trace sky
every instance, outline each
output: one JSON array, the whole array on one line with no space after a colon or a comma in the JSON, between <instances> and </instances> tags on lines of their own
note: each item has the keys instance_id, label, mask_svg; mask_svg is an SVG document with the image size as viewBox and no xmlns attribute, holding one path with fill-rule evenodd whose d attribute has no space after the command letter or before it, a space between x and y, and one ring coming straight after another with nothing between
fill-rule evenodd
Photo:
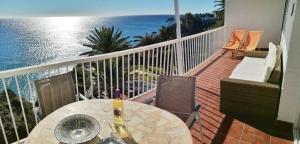
<instances>
[{"instance_id":1,"label":"sky","mask_svg":"<svg viewBox=\"0 0 300 144\"><path fill-rule=\"evenodd\" d=\"M174 14L174 5L173 0L0 0L0 17L17 17L32 16L36 17L51 16L108 16L133 15L170 14ZM180 12L182 14L187 12L198 13L202 13L211 12L215 9L214 4L214 0L179 0Z\"/></svg>"}]
</instances>

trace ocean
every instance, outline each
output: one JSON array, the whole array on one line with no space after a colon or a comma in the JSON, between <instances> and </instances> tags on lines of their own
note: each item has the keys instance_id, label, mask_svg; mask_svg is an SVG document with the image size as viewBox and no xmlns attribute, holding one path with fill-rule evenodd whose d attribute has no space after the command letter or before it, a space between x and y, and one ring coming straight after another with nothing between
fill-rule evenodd
<instances>
[{"instance_id":1,"label":"ocean","mask_svg":"<svg viewBox=\"0 0 300 144\"><path fill-rule=\"evenodd\" d=\"M109 26L113 26L123 31L123 36L129 36L131 40L134 36L143 35L146 33L157 32L160 27L167 24L167 19L173 16L170 15L149 15L145 16L131 16L105 17L58 17L36 18L32 18L0 19L0 71L23 67L60 61L75 59L82 53L91 50L82 44L87 42L86 37L95 27Z\"/></svg>"}]
</instances>

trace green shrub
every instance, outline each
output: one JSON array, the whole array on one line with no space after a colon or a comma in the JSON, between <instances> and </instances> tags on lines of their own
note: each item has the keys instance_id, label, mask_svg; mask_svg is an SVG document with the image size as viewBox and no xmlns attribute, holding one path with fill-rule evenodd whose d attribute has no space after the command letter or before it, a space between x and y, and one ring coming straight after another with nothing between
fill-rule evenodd
<instances>
[{"instance_id":1,"label":"green shrub","mask_svg":"<svg viewBox=\"0 0 300 144\"><path fill-rule=\"evenodd\" d=\"M0 94L0 113L1 119L3 123L7 138L9 143L11 143L17 141L16 135L8 105L5 93L3 90ZM11 105L17 128L19 137L21 139L27 137L26 127L25 124L20 101L19 96L16 95L12 90L8 89L8 93L10 100ZM33 112L31 103L22 98L25 114L27 121L29 132L35 125L35 120ZM2 130L0 130L0 144L5 143Z\"/></svg>"}]
</instances>

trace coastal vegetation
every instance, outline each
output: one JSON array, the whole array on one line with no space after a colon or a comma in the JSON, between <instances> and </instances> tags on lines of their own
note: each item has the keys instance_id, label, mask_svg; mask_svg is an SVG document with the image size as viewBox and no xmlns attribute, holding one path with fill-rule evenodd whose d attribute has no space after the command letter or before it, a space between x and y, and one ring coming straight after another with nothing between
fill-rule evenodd
<instances>
[{"instance_id":1,"label":"coastal vegetation","mask_svg":"<svg viewBox=\"0 0 300 144\"><path fill-rule=\"evenodd\" d=\"M181 34L182 36L186 36L202 32L216 27L217 20L215 19L214 14L207 13L203 14L199 14L185 13L187 14L181 16ZM134 42L136 42L136 43L135 47L144 46L161 42L173 39L177 38L176 37L176 22L174 18L175 17L170 17L167 21L167 25L163 26L162 25L158 31L158 32L147 33L143 36L137 36L133 37L135 38ZM211 18L209 19L204 19L206 18Z\"/></svg>"},{"instance_id":2,"label":"coastal vegetation","mask_svg":"<svg viewBox=\"0 0 300 144\"><path fill-rule=\"evenodd\" d=\"M110 59L89 64L78 64L73 70L74 79L75 77L75 68L77 71L79 90L80 93L85 95L90 98L93 96L100 98L108 98L111 94L111 89L117 89L117 74L119 81L125 80L125 91L123 92L128 93L128 85L130 85L132 91L133 83L138 84L152 81L149 76L152 75L160 75L155 73L154 68L148 67L148 65L152 65L152 61L147 61L147 57L152 55L155 56L156 54L164 56L167 55L174 55L169 51L157 51L143 53L139 54L137 53L133 55L125 56L125 59L130 58L131 60L129 64L128 61L123 62L130 67L124 67L125 75L130 75L129 78L132 79L135 77L144 77L144 82L137 82L135 81L128 84L128 77L122 77L121 71L122 67L120 67L122 62L121 59ZM176 37L176 23L174 18L170 17L166 22L166 26L161 26L157 32L145 33L145 35L138 36L134 36L132 41L128 40L131 38L122 35L122 31L118 29L115 30L114 26L108 27L95 28L86 38L89 42L82 45L92 48L92 50L81 55L90 56L100 54L102 54L119 51L134 48L153 44L177 38ZM202 32L216 27L223 22L218 22L214 14L207 13L203 14L195 14L187 13L181 16L181 28L182 36L186 36ZM137 62L145 58L145 65L140 65L142 64ZM167 59L162 57L155 59L154 64L161 59ZM144 69L137 70L138 65ZM84 88L83 79L84 77L86 86ZM132 92L129 96L135 95L136 92ZM110 75L113 75L112 80L110 79ZM223 10L219 8L215 11ZM170 62L170 59L166 60ZM99 70L97 73L97 67ZM100 89L98 91L98 85ZM136 87L135 90L139 88ZM170 65L168 69L170 69ZM106 85L105 87L104 81Z\"/></svg>"},{"instance_id":3,"label":"coastal vegetation","mask_svg":"<svg viewBox=\"0 0 300 144\"><path fill-rule=\"evenodd\" d=\"M21 104L19 96L16 95L12 90L8 89L7 88L7 92L10 98L10 102L13 113L13 114L18 132L19 138L22 139L26 137L27 137L27 132L25 124L25 121L22 112ZM8 103L6 99L6 95L4 91L3 90L0 94L0 114L3 124L7 138L8 142L11 143L16 141L16 136L14 127L10 113ZM35 125L35 120L33 112L31 103L22 98L24 110L26 114L26 118L29 132ZM3 131L0 131L0 143L5 143L5 141L3 135Z\"/></svg>"}]
</instances>

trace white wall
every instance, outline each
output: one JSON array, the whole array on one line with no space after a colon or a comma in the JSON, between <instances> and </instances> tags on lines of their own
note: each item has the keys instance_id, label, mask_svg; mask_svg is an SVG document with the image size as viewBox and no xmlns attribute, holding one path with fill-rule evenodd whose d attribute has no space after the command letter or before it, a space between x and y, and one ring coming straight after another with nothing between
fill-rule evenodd
<instances>
[{"instance_id":1,"label":"white wall","mask_svg":"<svg viewBox=\"0 0 300 144\"><path fill-rule=\"evenodd\" d=\"M283 30L282 37L281 45L283 48L285 68L286 69L284 75L282 91L280 103L279 108L278 119L296 124L299 117L300 107L300 2L297 2L297 0L290 0L289 5L289 9L288 14L286 18L286 25ZM294 3L294 14L295 15L291 16L291 11Z\"/></svg>"},{"instance_id":2,"label":"white wall","mask_svg":"<svg viewBox=\"0 0 300 144\"><path fill-rule=\"evenodd\" d=\"M291 15L293 8L292 8L294 3L294 6L296 1L297 3L297 0L287 0L287 6L284 23L285 23L282 32L281 40L280 44L283 50L283 65L284 71L286 71L287 55L290 44L290 40L292 32L293 24L295 15ZM295 12L295 9L294 10Z\"/></svg>"},{"instance_id":3,"label":"white wall","mask_svg":"<svg viewBox=\"0 0 300 144\"><path fill-rule=\"evenodd\" d=\"M270 41L274 42L275 44L279 44L280 42L281 31L284 11L285 5L285 0L225 0L225 24L230 32L234 28L240 28L252 30L263 30L263 34L260 42L258 47L263 48L267 48Z\"/></svg>"}]
</instances>

